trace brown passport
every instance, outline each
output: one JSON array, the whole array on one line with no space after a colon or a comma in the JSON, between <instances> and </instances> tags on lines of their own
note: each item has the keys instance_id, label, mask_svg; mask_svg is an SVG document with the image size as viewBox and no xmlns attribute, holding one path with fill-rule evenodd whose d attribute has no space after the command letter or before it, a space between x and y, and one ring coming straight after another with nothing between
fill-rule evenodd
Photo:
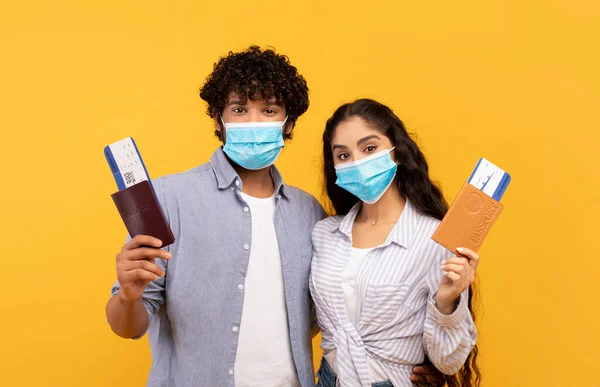
<instances>
[{"instance_id":1,"label":"brown passport","mask_svg":"<svg viewBox=\"0 0 600 387\"><path fill-rule=\"evenodd\" d=\"M454 253L458 253L456 249L459 247L465 247L477 252L495 222L503 210L503 205L467 182L463 186L433 235L432 239L449 250Z\"/></svg>"},{"instance_id":2,"label":"brown passport","mask_svg":"<svg viewBox=\"0 0 600 387\"><path fill-rule=\"evenodd\" d=\"M162 241L162 248L175 242L174 236L165 218L161 208L151 187L148 181L143 181L119 191L111 195L122 219L129 233L132 238L138 235L148 235L156 238Z\"/></svg>"}]
</instances>

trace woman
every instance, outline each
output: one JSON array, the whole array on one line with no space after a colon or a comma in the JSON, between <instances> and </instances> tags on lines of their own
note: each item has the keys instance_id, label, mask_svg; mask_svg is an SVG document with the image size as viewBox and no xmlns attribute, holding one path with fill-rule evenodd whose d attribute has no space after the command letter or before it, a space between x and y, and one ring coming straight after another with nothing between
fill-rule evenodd
<instances>
[{"instance_id":1,"label":"woman","mask_svg":"<svg viewBox=\"0 0 600 387\"><path fill-rule=\"evenodd\" d=\"M311 268L310 287L322 331L324 356L318 375L318 386L326 387L343 386L412 386L410 380L411 368L428 358L443 374L453 375L463 368L459 376L446 376L448 386L471 385L475 373L475 384L479 385L479 372L475 363L477 334L470 308L470 292L479 256L471 250L461 248L457 257L430 239L448 207L439 189L431 182L424 156L407 132L401 120L387 107L373 100L363 99L340 107L327 122L323 138L325 186L336 215L317 223L313 232L314 255Z\"/></svg>"}]
</instances>

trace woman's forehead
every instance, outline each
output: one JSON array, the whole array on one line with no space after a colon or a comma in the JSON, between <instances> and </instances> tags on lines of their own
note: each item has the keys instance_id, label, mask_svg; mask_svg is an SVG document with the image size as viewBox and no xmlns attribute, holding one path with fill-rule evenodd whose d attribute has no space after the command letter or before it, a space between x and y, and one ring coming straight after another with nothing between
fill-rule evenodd
<instances>
[{"instance_id":1,"label":"woman's forehead","mask_svg":"<svg viewBox=\"0 0 600 387\"><path fill-rule=\"evenodd\" d=\"M386 136L382 136L381 132L371 125L370 125L363 119L357 116L353 116L348 119L341 122L336 128L332 140L337 141L351 142L372 135L376 135L381 138Z\"/></svg>"}]
</instances>

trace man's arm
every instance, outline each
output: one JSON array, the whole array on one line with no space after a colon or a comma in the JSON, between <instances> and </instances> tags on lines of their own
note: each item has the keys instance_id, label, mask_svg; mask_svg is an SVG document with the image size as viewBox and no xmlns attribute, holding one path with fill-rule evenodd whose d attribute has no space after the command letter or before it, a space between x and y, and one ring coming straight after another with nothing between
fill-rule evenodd
<instances>
[{"instance_id":1,"label":"man's arm","mask_svg":"<svg viewBox=\"0 0 600 387\"><path fill-rule=\"evenodd\" d=\"M125 338L138 338L146 332L149 322L149 314L155 313L164 301L164 277L166 273L166 266L163 260L171 259L171 253L160 248L162 242L150 236L138 235L125 244L118 255L116 264L117 268L118 285L113 292L113 296L106 305L106 316L112 330L118 335Z\"/></svg>"},{"instance_id":2,"label":"man's arm","mask_svg":"<svg viewBox=\"0 0 600 387\"><path fill-rule=\"evenodd\" d=\"M114 333L124 338L133 338L138 337L144 334L148 327L149 320L147 311L143 303L141 298L136 300L130 301L123 299L119 293L109 300L106 306L106 313L107 319Z\"/></svg>"}]
</instances>

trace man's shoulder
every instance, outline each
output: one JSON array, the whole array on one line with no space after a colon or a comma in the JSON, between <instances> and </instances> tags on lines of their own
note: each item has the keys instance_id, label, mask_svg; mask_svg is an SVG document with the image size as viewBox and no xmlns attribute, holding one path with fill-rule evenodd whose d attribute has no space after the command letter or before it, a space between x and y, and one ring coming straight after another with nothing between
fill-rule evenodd
<instances>
[{"instance_id":1,"label":"man's shoulder","mask_svg":"<svg viewBox=\"0 0 600 387\"><path fill-rule=\"evenodd\" d=\"M172 188L185 187L195 183L211 183L215 180L206 178L209 177L214 176L214 172L209 162L207 162L198 166L181 172L168 174L158 177L152 181L155 182L159 185L165 188Z\"/></svg>"},{"instance_id":2,"label":"man's shoulder","mask_svg":"<svg viewBox=\"0 0 600 387\"><path fill-rule=\"evenodd\" d=\"M310 202L317 202L317 200L314 196L307 192L297 187L290 185L286 184L284 188L286 195L287 195L292 199L293 199Z\"/></svg>"},{"instance_id":3,"label":"man's shoulder","mask_svg":"<svg viewBox=\"0 0 600 387\"><path fill-rule=\"evenodd\" d=\"M314 196L299 188L287 184L284 189L285 195L290 199L289 203L297 209L296 212L303 214L311 214L312 223L314 224L325 217L325 211L319 202Z\"/></svg>"}]
</instances>

